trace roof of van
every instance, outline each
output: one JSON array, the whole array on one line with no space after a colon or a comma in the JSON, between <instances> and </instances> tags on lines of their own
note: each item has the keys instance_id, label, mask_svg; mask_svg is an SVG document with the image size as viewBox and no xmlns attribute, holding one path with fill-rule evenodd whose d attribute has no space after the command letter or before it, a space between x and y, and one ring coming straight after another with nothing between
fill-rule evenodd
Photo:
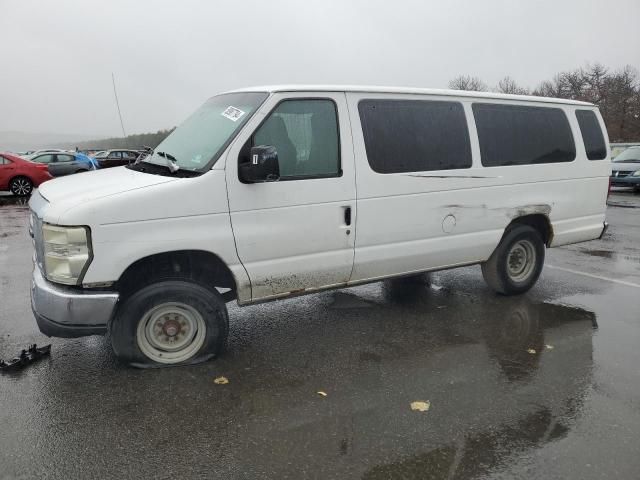
<instances>
[{"instance_id":1,"label":"roof of van","mask_svg":"<svg viewBox=\"0 0 640 480\"><path fill-rule=\"evenodd\" d=\"M381 93L410 94L432 95L464 97L495 99L550 103L579 105L588 106L595 106L594 104L586 102L573 100L525 95L516 95L486 92L455 90L405 87L363 86L353 85L272 85L268 86L261 86L251 87L233 90L225 93L254 92L303 92L307 91L312 92L346 92Z\"/></svg>"}]
</instances>

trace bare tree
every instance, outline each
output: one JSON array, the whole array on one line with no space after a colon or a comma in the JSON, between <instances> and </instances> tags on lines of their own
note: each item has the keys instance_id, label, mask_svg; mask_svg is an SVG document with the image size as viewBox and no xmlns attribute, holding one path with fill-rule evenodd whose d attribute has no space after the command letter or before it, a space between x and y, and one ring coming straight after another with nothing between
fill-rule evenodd
<instances>
[{"instance_id":1,"label":"bare tree","mask_svg":"<svg viewBox=\"0 0 640 480\"><path fill-rule=\"evenodd\" d=\"M456 90L479 91L488 91L487 85L480 79L478 77L466 75L460 75L449 82L449 88Z\"/></svg>"},{"instance_id":2,"label":"bare tree","mask_svg":"<svg viewBox=\"0 0 640 480\"><path fill-rule=\"evenodd\" d=\"M529 89L520 86L516 83L514 79L509 76L505 76L504 78L500 80L496 89L500 93L510 94L525 95L530 95Z\"/></svg>"},{"instance_id":3,"label":"bare tree","mask_svg":"<svg viewBox=\"0 0 640 480\"><path fill-rule=\"evenodd\" d=\"M610 140L617 141L640 142L640 75L635 68L628 66L616 71L611 71L599 63L583 66L585 67L558 73L552 79L544 81L530 93L539 96L562 98L586 101L597 105L606 124ZM451 89L482 91L488 91L487 85L477 77L462 75L452 80L449 84ZM494 89L503 93L528 94L529 90L520 86L510 77L506 75Z\"/></svg>"}]
</instances>

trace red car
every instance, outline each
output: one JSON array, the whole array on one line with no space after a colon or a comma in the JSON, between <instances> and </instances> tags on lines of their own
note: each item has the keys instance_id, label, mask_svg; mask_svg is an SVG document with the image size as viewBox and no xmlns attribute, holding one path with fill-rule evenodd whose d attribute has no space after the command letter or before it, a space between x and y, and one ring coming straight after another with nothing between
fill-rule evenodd
<instances>
[{"instance_id":1,"label":"red car","mask_svg":"<svg viewBox=\"0 0 640 480\"><path fill-rule=\"evenodd\" d=\"M21 196L27 196L31 194L33 188L48 180L53 178L49 173L47 165L31 162L15 155L4 153L0 153L0 191L5 190L10 190L14 195Z\"/></svg>"}]
</instances>

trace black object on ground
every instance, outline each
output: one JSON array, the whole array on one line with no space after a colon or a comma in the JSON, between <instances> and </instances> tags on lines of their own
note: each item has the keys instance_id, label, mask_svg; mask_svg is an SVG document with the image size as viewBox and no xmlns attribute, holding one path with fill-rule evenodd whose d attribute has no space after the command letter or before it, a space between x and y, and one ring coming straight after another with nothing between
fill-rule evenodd
<instances>
[{"instance_id":1,"label":"black object on ground","mask_svg":"<svg viewBox=\"0 0 640 480\"><path fill-rule=\"evenodd\" d=\"M0 372L19 370L27 365L36 361L46 356L50 355L51 346L50 344L39 348L36 344L32 344L27 350L22 350L19 356L7 361L0 360Z\"/></svg>"}]
</instances>

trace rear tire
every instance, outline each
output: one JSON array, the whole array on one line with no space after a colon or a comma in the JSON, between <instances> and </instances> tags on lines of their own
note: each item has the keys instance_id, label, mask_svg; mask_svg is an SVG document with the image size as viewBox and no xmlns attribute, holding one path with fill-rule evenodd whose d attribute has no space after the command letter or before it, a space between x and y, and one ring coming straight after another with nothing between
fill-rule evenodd
<instances>
[{"instance_id":1,"label":"rear tire","mask_svg":"<svg viewBox=\"0 0 640 480\"><path fill-rule=\"evenodd\" d=\"M12 179L9 185L11 191L14 195L19 196L28 196L32 193L33 187L33 182L28 178L23 176L19 176Z\"/></svg>"},{"instance_id":2,"label":"rear tire","mask_svg":"<svg viewBox=\"0 0 640 480\"><path fill-rule=\"evenodd\" d=\"M545 253L545 246L539 231L527 225L515 225L507 230L500 243L491 256L482 266L483 277L488 285L499 294L508 295L516 295L526 292L535 284L543 268Z\"/></svg>"},{"instance_id":3,"label":"rear tire","mask_svg":"<svg viewBox=\"0 0 640 480\"><path fill-rule=\"evenodd\" d=\"M145 287L128 297L119 308L116 318L111 322L110 328L112 348L118 358L129 365L141 368L195 364L206 361L219 355L224 349L228 333L228 315L225 303L218 292L190 282L173 280L155 283Z\"/></svg>"}]
</instances>

